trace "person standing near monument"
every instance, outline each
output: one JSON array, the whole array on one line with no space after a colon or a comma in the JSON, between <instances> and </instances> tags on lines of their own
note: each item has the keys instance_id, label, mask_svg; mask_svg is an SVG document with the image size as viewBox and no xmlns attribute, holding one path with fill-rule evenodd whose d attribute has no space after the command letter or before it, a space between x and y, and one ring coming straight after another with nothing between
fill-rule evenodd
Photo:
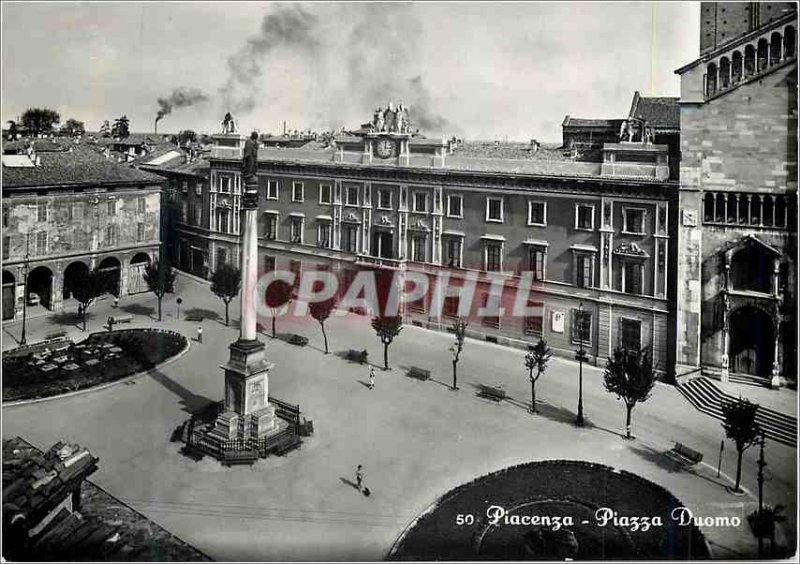
<instances>
[{"instance_id":1,"label":"person standing near monument","mask_svg":"<svg viewBox=\"0 0 800 564\"><path fill-rule=\"evenodd\" d=\"M197 339L198 343L202 343L202 335L203 331L202 326L198 326L197 331Z\"/></svg>"},{"instance_id":2,"label":"person standing near monument","mask_svg":"<svg viewBox=\"0 0 800 564\"><path fill-rule=\"evenodd\" d=\"M369 389L374 389L374 382L375 378L374 367L370 365L369 370Z\"/></svg>"},{"instance_id":3,"label":"person standing near monument","mask_svg":"<svg viewBox=\"0 0 800 564\"><path fill-rule=\"evenodd\" d=\"M357 489L362 492L362 487L363 479L364 475L363 466L359 464L356 471L355 476Z\"/></svg>"}]
</instances>

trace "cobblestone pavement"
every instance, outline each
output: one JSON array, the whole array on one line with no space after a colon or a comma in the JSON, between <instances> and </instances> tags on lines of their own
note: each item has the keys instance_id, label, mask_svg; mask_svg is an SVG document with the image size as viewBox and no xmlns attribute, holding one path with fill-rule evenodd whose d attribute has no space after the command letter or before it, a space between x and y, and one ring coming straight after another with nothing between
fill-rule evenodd
<instances>
[{"instance_id":1,"label":"cobblestone pavement","mask_svg":"<svg viewBox=\"0 0 800 564\"><path fill-rule=\"evenodd\" d=\"M270 377L270 395L300 405L306 416L314 421L315 435L286 457L265 459L250 467L223 468L208 458L197 463L181 456L169 436L195 406L223 397L223 374L219 366L227 357L227 345L237 337L237 329L215 320L203 320L203 343L194 342L185 357L129 384L29 405L6 406L3 411L3 437L22 435L39 447L60 439L80 442L101 459L94 481L212 558L223 560L381 560L409 522L447 490L483 474L525 461L562 458L591 460L634 472L667 488L697 515L739 515L745 524L739 529L702 527L717 559L755 555L756 543L746 526L746 516L755 506L754 496L735 497L726 492L726 475L735 475L735 450L727 440L722 459L722 478L715 477L722 430L719 422L697 411L671 386L658 383L650 400L633 410L634 441L623 441L624 406L603 389L600 368L584 368L584 410L590 425L579 430L573 424L577 400L577 364L557 358L536 386L540 414L529 415L530 387L522 364L523 352L468 339L459 368L459 391L451 391L450 336L406 326L389 350L390 371L376 370L376 387L369 391L367 367L350 363L334 353L353 348L368 348L371 360L382 366L382 348L365 317L350 315L330 320L327 326L331 355L323 355L320 328L314 320L278 319L278 333L294 332L310 337L309 346L303 348L263 335L273 367ZM193 309L213 310L224 320L224 306L203 283L181 275L177 294L164 299L164 321L154 321L156 298L144 294L122 302L119 308L134 314L133 326L164 326L194 337L198 324L185 321L184 314ZM796 510L796 449L768 442L765 502L786 504L789 520L784 529L794 536ZM691 472L674 467L663 455L677 440L705 454L704 463ZM29 343L53 330L60 320L72 338L82 334L65 313L28 321ZM757 448L745 451L742 486L756 493ZM478 384L502 385L512 400L496 403L476 396ZM90 307L89 330L98 330L113 309L108 299ZM365 483L374 494L365 498L348 484L358 463L365 466ZM413 365L431 370L432 381L406 378L404 368ZM3 327L3 350L12 347L21 327L16 323ZM795 392L781 390L774 396L782 407L797 405L784 399ZM175 297L182 296L181 319L176 319ZM231 302L232 319L238 319L238 302Z\"/></svg>"}]
</instances>

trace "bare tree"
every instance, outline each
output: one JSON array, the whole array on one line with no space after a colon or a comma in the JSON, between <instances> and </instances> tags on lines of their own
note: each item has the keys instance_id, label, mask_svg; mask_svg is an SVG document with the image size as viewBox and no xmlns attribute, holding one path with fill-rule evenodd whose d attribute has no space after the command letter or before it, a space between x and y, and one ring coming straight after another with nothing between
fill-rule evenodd
<instances>
[{"instance_id":1,"label":"bare tree","mask_svg":"<svg viewBox=\"0 0 800 564\"><path fill-rule=\"evenodd\" d=\"M453 382L452 389L457 391L457 366L463 349L468 322L460 318L453 322L452 329L456 340L450 349L453 354L452 364L453 368Z\"/></svg>"},{"instance_id":2,"label":"bare tree","mask_svg":"<svg viewBox=\"0 0 800 564\"><path fill-rule=\"evenodd\" d=\"M552 353L546 342L541 338L536 345L530 346L524 360L525 366L529 372L529 377L531 384L531 399L532 397L530 412L536 414L536 401L535 386L537 381L545 372ZM534 371L537 373L534 377Z\"/></svg>"}]
</instances>

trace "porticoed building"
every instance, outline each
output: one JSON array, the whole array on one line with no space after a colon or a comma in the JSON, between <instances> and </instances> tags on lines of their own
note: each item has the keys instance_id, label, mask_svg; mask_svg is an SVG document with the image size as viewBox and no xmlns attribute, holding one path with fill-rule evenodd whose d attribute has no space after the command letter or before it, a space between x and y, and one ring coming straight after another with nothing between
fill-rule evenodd
<instances>
[{"instance_id":1,"label":"porticoed building","mask_svg":"<svg viewBox=\"0 0 800 564\"><path fill-rule=\"evenodd\" d=\"M557 149L521 147L506 149L503 159L484 155L466 143L451 152L449 142L406 133L371 131L337 137L333 149L310 144L298 149L260 149L258 161L260 200L259 251L262 271L321 269L335 271L346 285L364 268L385 274L414 271L434 278L443 271L449 274L449 292L476 277L474 297L462 312L458 296L445 299L440 312L433 309L431 293L402 307L406 322L444 331L463 312L470 322L469 335L520 347L544 337L557 354L572 355L581 337L592 360L604 360L616 346L651 351L660 371L668 372L670 360L668 328L671 248L670 223L677 212L674 201L678 183L669 177L668 146L638 141L606 144L599 162L578 162ZM238 136L219 135L210 159L211 231L230 232L231 242L216 238L212 255L235 257L242 141ZM508 312L527 271L531 277L526 304L539 312L528 317L478 314L480 307L498 305ZM504 285L491 283L502 276Z\"/></svg>"},{"instance_id":2,"label":"porticoed building","mask_svg":"<svg viewBox=\"0 0 800 564\"><path fill-rule=\"evenodd\" d=\"M161 178L117 163L105 157L93 146L76 144L57 150L2 155L2 215L3 320L21 319L25 298L31 306L57 312L71 296L74 285L88 269L97 267L106 274L106 291L120 297L148 290L142 276L143 267L158 255L160 242ZM23 295L27 275L28 296Z\"/></svg>"},{"instance_id":3,"label":"porticoed building","mask_svg":"<svg viewBox=\"0 0 800 564\"><path fill-rule=\"evenodd\" d=\"M797 195L797 12L796 3L721 3L701 4L701 56L675 72L681 76L681 110L680 216L677 231L677 359L680 375L702 371L724 378L739 376L778 386L783 378L796 379Z\"/></svg>"}]
</instances>

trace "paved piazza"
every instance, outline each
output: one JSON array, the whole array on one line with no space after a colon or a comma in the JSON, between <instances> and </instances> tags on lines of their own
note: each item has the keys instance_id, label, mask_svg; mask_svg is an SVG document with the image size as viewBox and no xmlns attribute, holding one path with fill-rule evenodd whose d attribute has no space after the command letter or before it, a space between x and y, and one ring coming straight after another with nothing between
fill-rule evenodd
<instances>
[{"instance_id":1,"label":"paved piazza","mask_svg":"<svg viewBox=\"0 0 800 564\"><path fill-rule=\"evenodd\" d=\"M666 488L698 515L747 514L755 507L754 496L734 497L723 489L730 481L716 477L716 461L723 432L720 422L693 409L672 386L658 384L650 400L633 410L634 441L623 441L624 406L602 388L601 369L590 367L584 370L584 408L591 426L579 430L572 425L577 399L577 363L557 358L537 385L540 415L527 413L530 390L520 351L468 339L459 369L459 392L450 391L450 335L406 326L389 351L390 371L376 370L375 390L367 389L367 368L321 352L322 336L315 321L280 319L278 332L292 331L310 337L309 347L300 348L264 335L270 360L276 364L270 376L270 395L298 405L314 424L315 434L285 458L271 457L250 467L225 468L207 458L198 463L179 455L179 444L169 442L170 435L194 407L223 397L223 374L219 366L227 357L227 345L237 337L237 329L212 320L203 321L204 343L192 341L189 353L151 374L97 391L2 409L3 437L20 435L41 448L60 440L78 441L101 459L92 480L186 541L218 560L382 560L405 527L443 493L482 474L529 461L564 458L590 460L634 472ZM164 299L164 322L155 322L155 298L148 294L126 300L120 306L135 313L135 326L164 326L194 337L197 324L175 319L175 297L183 297L181 315L193 308L212 309L224 317L224 307L205 284L180 275L177 294ZM767 446L766 503L787 505L787 531L794 531L796 450L770 441ZM351 315L328 322L331 352L367 347L372 361L381 364L383 351L366 318ZM747 531L702 528L715 558L735 558L755 553L755 538ZM667 464L661 454L677 440L705 454L704 462L693 474ZM726 392L770 401L770 405L796 416L796 394L785 390L767 394L753 388L728 386ZM476 384L502 384L513 400L496 404L476 396ZM757 448L745 453L742 485L755 493ZM374 493L367 499L346 483L359 463L365 466L365 483ZM112 311L109 299L91 306L89 330L97 330ZM53 328L57 316L29 320L28 327L31 343ZM413 365L431 369L434 380L423 382L406 377L402 367ZM735 450L726 441L722 474L735 474ZM21 325L4 325L3 349L13 347ZM238 313L238 299L229 308ZM70 326L70 337L81 333Z\"/></svg>"}]
</instances>

